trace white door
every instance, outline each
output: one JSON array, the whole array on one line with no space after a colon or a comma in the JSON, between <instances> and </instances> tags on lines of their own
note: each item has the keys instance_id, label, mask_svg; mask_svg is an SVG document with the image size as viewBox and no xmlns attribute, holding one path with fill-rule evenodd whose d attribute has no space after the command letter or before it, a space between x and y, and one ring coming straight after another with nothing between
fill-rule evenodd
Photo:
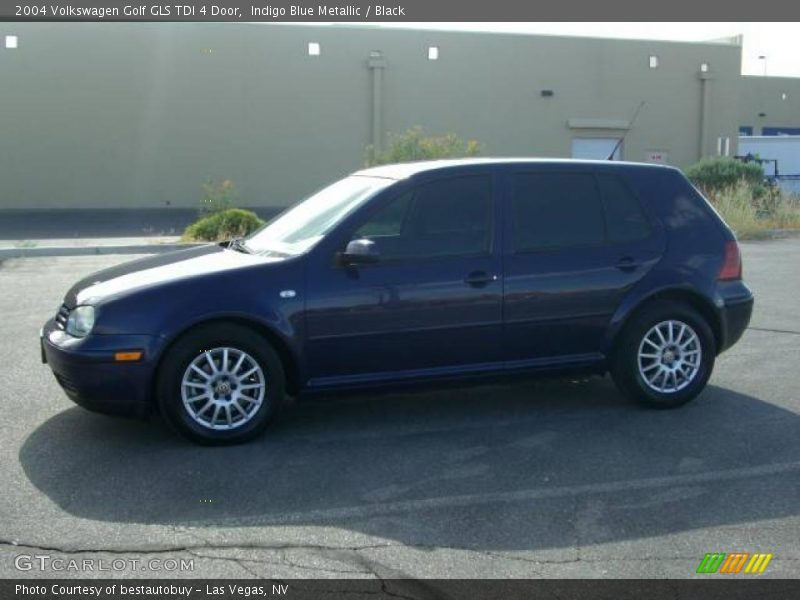
<instances>
[{"instance_id":1,"label":"white door","mask_svg":"<svg viewBox=\"0 0 800 600\"><path fill-rule=\"evenodd\" d=\"M579 159L606 160L613 151L613 160L621 160L622 156L622 145L619 138L572 138L572 157Z\"/></svg>"}]
</instances>

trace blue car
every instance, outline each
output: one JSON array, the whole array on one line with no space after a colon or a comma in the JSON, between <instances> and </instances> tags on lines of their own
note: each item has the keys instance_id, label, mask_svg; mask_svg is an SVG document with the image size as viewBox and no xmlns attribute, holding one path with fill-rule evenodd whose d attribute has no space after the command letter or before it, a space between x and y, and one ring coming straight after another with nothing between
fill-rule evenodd
<instances>
[{"instance_id":1,"label":"blue car","mask_svg":"<svg viewBox=\"0 0 800 600\"><path fill-rule=\"evenodd\" d=\"M144 416L156 407L171 426L189 439L202 444L236 444L260 434L288 396L364 388L376 390L465 378L505 378L515 375L559 372L610 373L623 394L657 408L677 407L696 397L706 385L717 355L738 341L749 322L754 296L743 282L740 253L734 235L705 199L676 168L644 164L561 160L468 159L383 166L359 171L313 194L246 238L154 256L98 272L75 284L42 332L43 357L70 398L92 411Z\"/></svg>"}]
</instances>

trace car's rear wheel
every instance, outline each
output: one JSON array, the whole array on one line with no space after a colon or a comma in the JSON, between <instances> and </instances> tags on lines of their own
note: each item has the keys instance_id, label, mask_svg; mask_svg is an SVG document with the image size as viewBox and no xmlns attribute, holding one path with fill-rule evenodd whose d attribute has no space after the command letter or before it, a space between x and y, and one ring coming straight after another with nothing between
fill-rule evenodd
<instances>
[{"instance_id":1,"label":"car's rear wheel","mask_svg":"<svg viewBox=\"0 0 800 600\"><path fill-rule=\"evenodd\" d=\"M181 434L197 443L215 445L242 443L261 433L283 402L285 386L284 372L279 357L263 337L243 326L232 323L216 323L198 327L181 337L168 351L159 370L157 385L157 396L160 409L168 423Z\"/></svg>"},{"instance_id":2,"label":"car's rear wheel","mask_svg":"<svg viewBox=\"0 0 800 600\"><path fill-rule=\"evenodd\" d=\"M704 388L713 369L716 352L714 337L709 325L699 313L689 306L679 302L659 301L647 306L631 319L623 331L615 346L611 367L612 377L619 388L630 397L645 404L659 408L671 408L687 403L698 395Z\"/></svg>"}]
</instances>

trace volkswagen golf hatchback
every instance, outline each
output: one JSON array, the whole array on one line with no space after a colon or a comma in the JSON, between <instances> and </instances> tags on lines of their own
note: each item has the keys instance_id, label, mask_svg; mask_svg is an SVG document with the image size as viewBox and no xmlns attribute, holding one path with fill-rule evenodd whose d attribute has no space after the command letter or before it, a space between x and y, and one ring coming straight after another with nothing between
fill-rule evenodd
<instances>
[{"instance_id":1,"label":"volkswagen golf hatchback","mask_svg":"<svg viewBox=\"0 0 800 600\"><path fill-rule=\"evenodd\" d=\"M222 444L246 441L261 432L289 395L361 388L386 388L471 376L497 377L555 371L609 372L624 395L658 408L676 407L696 397L706 385L717 355L737 341L749 322L754 298L742 279L740 252L734 235L699 192L675 168L619 162L475 159L402 164L363 170L330 185L290 209L247 238L159 255L101 271L75 284L42 332L42 354L69 397L88 409L109 413L145 415L155 406L178 432L199 443Z\"/></svg>"}]
</instances>

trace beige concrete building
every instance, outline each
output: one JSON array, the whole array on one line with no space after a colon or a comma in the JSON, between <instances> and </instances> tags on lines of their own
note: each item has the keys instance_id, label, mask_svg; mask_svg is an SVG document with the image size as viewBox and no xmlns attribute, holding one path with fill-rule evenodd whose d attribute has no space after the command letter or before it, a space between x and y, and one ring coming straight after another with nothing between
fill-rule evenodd
<instances>
[{"instance_id":1,"label":"beige concrete building","mask_svg":"<svg viewBox=\"0 0 800 600\"><path fill-rule=\"evenodd\" d=\"M743 76L739 102L740 108L740 132L746 135L800 135L800 79L781 77L759 77Z\"/></svg>"},{"instance_id":2,"label":"beige concrete building","mask_svg":"<svg viewBox=\"0 0 800 600\"><path fill-rule=\"evenodd\" d=\"M419 125L432 133L453 133L480 141L490 156L602 157L624 136L617 158L687 166L705 154L735 153L739 127L800 127L800 80L742 77L739 39L705 43L683 43L524 35L398 30L363 27L217 23L175 24L115 23L2 23L0 37L14 36L15 47L0 47L0 209L196 207L203 180L231 178L238 186L243 206L282 207L292 203L327 182L363 166L367 144L385 145L387 134Z\"/></svg>"}]
</instances>

